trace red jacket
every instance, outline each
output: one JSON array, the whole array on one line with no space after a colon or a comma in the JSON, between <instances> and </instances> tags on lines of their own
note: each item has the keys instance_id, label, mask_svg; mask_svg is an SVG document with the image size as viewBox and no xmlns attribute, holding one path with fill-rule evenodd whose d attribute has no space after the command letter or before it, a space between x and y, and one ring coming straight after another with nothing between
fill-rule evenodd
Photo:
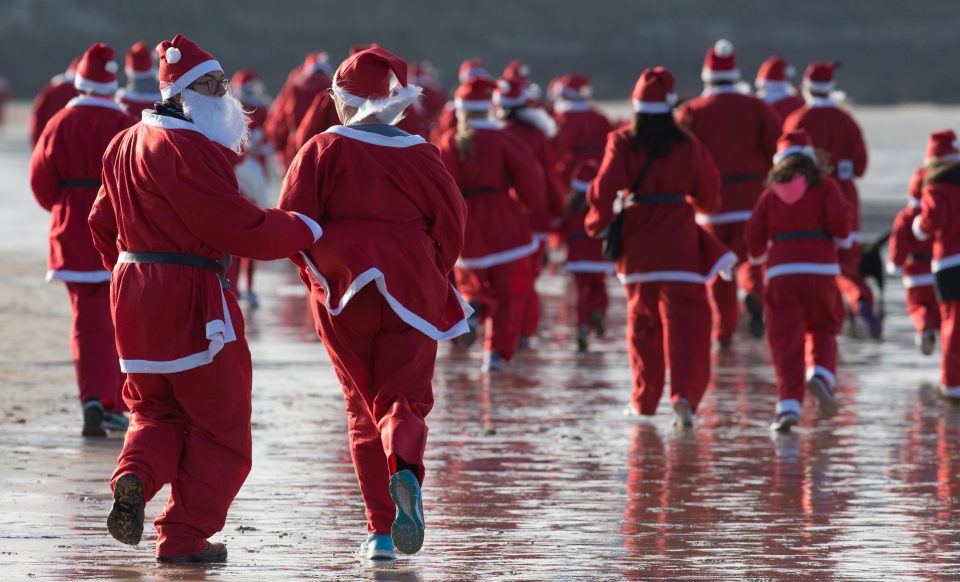
<instances>
[{"instance_id":1,"label":"red jacket","mask_svg":"<svg viewBox=\"0 0 960 582\"><path fill-rule=\"evenodd\" d=\"M331 87L331 78L323 72L316 72L303 78L293 86L288 98L284 104L283 114L285 118L285 124L289 129L289 135L286 146L285 165L289 163L297 153L299 144L293 138L296 134L301 123L317 97Z\"/></svg>"},{"instance_id":2,"label":"red jacket","mask_svg":"<svg viewBox=\"0 0 960 582\"><path fill-rule=\"evenodd\" d=\"M292 98L294 88L302 74L302 67L297 67L290 71L284 84L269 108L264 126L267 141L272 145L284 168L287 164L286 155L287 143L296 133L297 127L289 127L286 115L287 105Z\"/></svg>"},{"instance_id":3,"label":"red jacket","mask_svg":"<svg viewBox=\"0 0 960 582\"><path fill-rule=\"evenodd\" d=\"M605 257L602 252L603 240L591 237L587 234L584 224L587 214L586 210L570 213L564 220L560 228L560 232L566 244L567 254L564 266L566 271L573 273L614 273L614 264Z\"/></svg>"},{"instance_id":4,"label":"red jacket","mask_svg":"<svg viewBox=\"0 0 960 582\"><path fill-rule=\"evenodd\" d=\"M622 236L623 255L615 261L618 276L623 283L641 283L651 281L671 281L705 283L722 271L726 274L736 262L736 256L694 222L694 210L712 213L719 205L720 180L718 172L705 147L692 135L687 142L674 144L668 155L653 160L637 194L640 201L649 196L669 196L672 200L660 202L628 202L623 221ZM647 156L646 152L634 150L630 141L629 128L622 128L609 134L599 173L587 192L587 200L590 207L585 222L586 233L594 237L601 237L614 219L614 203L620 191L629 191L633 186Z\"/></svg>"},{"instance_id":5,"label":"red jacket","mask_svg":"<svg viewBox=\"0 0 960 582\"><path fill-rule=\"evenodd\" d=\"M718 212L697 214L697 222L704 224L726 224L746 221L758 198L771 165L781 127L780 120L772 109L760 99L731 88L710 88L702 95L684 104L677 113L677 120L699 139L708 150L722 177L721 205Z\"/></svg>"},{"instance_id":6,"label":"red jacket","mask_svg":"<svg viewBox=\"0 0 960 582\"><path fill-rule=\"evenodd\" d=\"M517 121L508 121L505 125L503 131L527 145L537 160L544 176L544 190L542 197L545 203L542 208L543 212L538 215L527 214L531 231L539 238L545 237L551 229L558 226L564 211L564 199L566 188L562 187L555 169L552 147L546 135L539 129L531 125Z\"/></svg>"},{"instance_id":7,"label":"red jacket","mask_svg":"<svg viewBox=\"0 0 960 582\"><path fill-rule=\"evenodd\" d=\"M78 96L72 80L68 81L59 76L42 89L34 99L31 113L28 123L28 132L30 136L31 144L35 145L39 141L40 136L49 120L58 112L65 107L70 100Z\"/></svg>"},{"instance_id":8,"label":"red jacket","mask_svg":"<svg viewBox=\"0 0 960 582\"><path fill-rule=\"evenodd\" d=\"M537 252L540 243L533 239L524 211L534 214L542 212L544 185L543 173L529 148L501 130L501 126L495 122L475 121L468 157L462 161L455 140L456 129L449 130L438 143L440 156L466 200L468 212L463 249L457 267L481 269L510 262Z\"/></svg>"},{"instance_id":9,"label":"red jacket","mask_svg":"<svg viewBox=\"0 0 960 582\"><path fill-rule=\"evenodd\" d=\"M835 180L825 176L818 185L807 188L801 197L791 204L785 201L770 188L764 190L745 228L745 235L751 264L766 264L766 279L794 274L839 275L840 271L837 261L837 246L849 247L851 243L849 212L843 194Z\"/></svg>"},{"instance_id":10,"label":"red jacket","mask_svg":"<svg viewBox=\"0 0 960 582\"><path fill-rule=\"evenodd\" d=\"M831 100L817 98L793 113L785 120L783 128L784 133L800 129L806 130L816 149L826 155L829 163L834 169L833 175L839 182L847 199L852 218L851 227L855 242L860 238L860 209L858 192L853 179L863 175L867 166L867 152L861 130L853 117Z\"/></svg>"},{"instance_id":11,"label":"red jacket","mask_svg":"<svg viewBox=\"0 0 960 582\"><path fill-rule=\"evenodd\" d=\"M125 106L128 113L138 121L140 120L142 111L149 109L153 109L154 104L163 100L161 93L157 91L153 93L141 93L124 89L120 89L117 93L117 101Z\"/></svg>"},{"instance_id":12,"label":"red jacket","mask_svg":"<svg viewBox=\"0 0 960 582\"><path fill-rule=\"evenodd\" d=\"M556 168L562 184L569 184L575 167L582 161L589 160L601 161L604 154L604 147L607 142L607 134L613 130L611 123L604 115L593 109L587 101L578 102L558 101L554 107L554 115L557 125L557 135L552 139L556 156Z\"/></svg>"},{"instance_id":13,"label":"red jacket","mask_svg":"<svg viewBox=\"0 0 960 582\"><path fill-rule=\"evenodd\" d=\"M295 135L290 138L295 141L297 151L303 147L310 139L332 127L341 123L336 110L335 104L327 92L323 91L317 95L295 131Z\"/></svg>"},{"instance_id":14,"label":"red jacket","mask_svg":"<svg viewBox=\"0 0 960 582\"><path fill-rule=\"evenodd\" d=\"M778 92L774 93L761 94L761 98L774 109L782 123L795 111L805 105L805 101L802 96L796 94L784 92Z\"/></svg>"},{"instance_id":15,"label":"red jacket","mask_svg":"<svg viewBox=\"0 0 960 582\"><path fill-rule=\"evenodd\" d=\"M892 275L901 275L905 288L933 285L933 278L931 267L934 242L930 239L923 241L917 239L912 230L913 221L921 214L921 201L925 168L920 168L914 173L909 186L910 199L907 207L899 211L894 220L888 244L888 259L887 270Z\"/></svg>"},{"instance_id":16,"label":"red jacket","mask_svg":"<svg viewBox=\"0 0 960 582\"><path fill-rule=\"evenodd\" d=\"M925 241L932 238L933 246L932 272L936 273L944 269L960 266L960 163L956 163L940 172L937 178L928 178L928 183L923 189L920 215L913 220L912 229L918 240Z\"/></svg>"},{"instance_id":17,"label":"red jacket","mask_svg":"<svg viewBox=\"0 0 960 582\"><path fill-rule=\"evenodd\" d=\"M103 153L116 134L137 122L118 104L109 98L95 97L77 97L51 119L42 133L31 158L30 181L35 198L42 207L51 213L47 280L93 283L109 281L110 273L104 270L100 255L94 247L86 221L100 186Z\"/></svg>"},{"instance_id":18,"label":"red jacket","mask_svg":"<svg viewBox=\"0 0 960 582\"><path fill-rule=\"evenodd\" d=\"M390 306L403 321L435 340L455 338L468 330L465 318L472 312L450 283L449 275L462 249L467 205L434 148L418 136L408 134L388 125L370 126L335 126L308 141L293 161L283 185L279 206L315 218L324 228L324 235L308 252L310 263L303 256L294 258L314 299L336 317L363 285L375 284Z\"/></svg>"},{"instance_id":19,"label":"red jacket","mask_svg":"<svg viewBox=\"0 0 960 582\"><path fill-rule=\"evenodd\" d=\"M226 254L261 260L282 259L310 246L320 234L320 228L312 220L276 209L261 210L241 196L227 150L206 137L192 122L147 111L141 122L117 135L103 156L103 185L88 219L95 243L105 266L112 271L112 305L121 370L130 373L173 373L209 364L225 344L239 337L230 313L239 314L233 294L224 294L216 273L192 266L164 264L141 264L124 261L121 251L186 253L216 261Z\"/></svg>"}]
</instances>

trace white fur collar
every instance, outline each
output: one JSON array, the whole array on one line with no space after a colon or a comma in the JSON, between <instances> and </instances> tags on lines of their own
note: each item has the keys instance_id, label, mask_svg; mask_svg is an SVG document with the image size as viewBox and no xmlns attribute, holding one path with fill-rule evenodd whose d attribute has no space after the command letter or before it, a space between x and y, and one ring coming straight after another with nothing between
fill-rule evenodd
<instances>
[{"instance_id":1,"label":"white fur collar","mask_svg":"<svg viewBox=\"0 0 960 582\"><path fill-rule=\"evenodd\" d=\"M142 111L141 119L142 123L149 126L169 130L183 129L197 132L209 138L198 126L191 122L173 117L160 115L150 108Z\"/></svg>"},{"instance_id":2,"label":"white fur collar","mask_svg":"<svg viewBox=\"0 0 960 582\"><path fill-rule=\"evenodd\" d=\"M580 112L587 111L591 109L590 103L586 101L579 101L559 100L555 102L554 109L557 113Z\"/></svg>"},{"instance_id":3,"label":"white fur collar","mask_svg":"<svg viewBox=\"0 0 960 582\"><path fill-rule=\"evenodd\" d=\"M347 138L370 144L396 148L405 148L425 143L425 141L420 135L386 136L341 125L336 125L327 129L322 133L331 133Z\"/></svg>"},{"instance_id":4,"label":"white fur collar","mask_svg":"<svg viewBox=\"0 0 960 582\"><path fill-rule=\"evenodd\" d=\"M93 96L79 96L72 99L67 103L66 107L87 106L91 106L102 107L115 110L126 113L126 109L121 105L109 98Z\"/></svg>"}]
</instances>

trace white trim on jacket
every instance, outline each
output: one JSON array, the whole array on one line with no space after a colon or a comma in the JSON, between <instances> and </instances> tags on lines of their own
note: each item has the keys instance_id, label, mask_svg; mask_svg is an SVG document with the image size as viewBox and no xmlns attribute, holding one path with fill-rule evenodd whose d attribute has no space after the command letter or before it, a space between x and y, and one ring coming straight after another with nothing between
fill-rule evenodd
<instances>
[{"instance_id":1,"label":"white trim on jacket","mask_svg":"<svg viewBox=\"0 0 960 582\"><path fill-rule=\"evenodd\" d=\"M459 258L456 263L457 267L465 269L483 269L508 263L528 256L538 251L540 246L540 241L534 239L529 243L522 246L478 257Z\"/></svg>"}]
</instances>

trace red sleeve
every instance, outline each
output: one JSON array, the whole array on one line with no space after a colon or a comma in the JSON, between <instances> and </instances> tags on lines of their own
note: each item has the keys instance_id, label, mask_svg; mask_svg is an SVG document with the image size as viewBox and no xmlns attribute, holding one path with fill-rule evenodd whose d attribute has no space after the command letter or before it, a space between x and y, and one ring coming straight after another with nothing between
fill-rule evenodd
<instances>
[{"instance_id":1,"label":"red sleeve","mask_svg":"<svg viewBox=\"0 0 960 582\"><path fill-rule=\"evenodd\" d=\"M282 209L301 213L319 222L323 217L323 187L321 166L325 165L331 157L336 157L333 149L321 147L319 140L313 140L306 144L292 161L282 184L280 197L277 206Z\"/></svg>"},{"instance_id":2,"label":"red sleeve","mask_svg":"<svg viewBox=\"0 0 960 582\"><path fill-rule=\"evenodd\" d=\"M630 188L632 184L630 178L627 174L628 155L621 146L621 141L618 133L609 133L603 158L597 176L591 184L586 196L589 209L583 224L587 234L593 237L601 237L614 218L613 205L619 190Z\"/></svg>"},{"instance_id":3,"label":"red sleeve","mask_svg":"<svg viewBox=\"0 0 960 582\"><path fill-rule=\"evenodd\" d=\"M855 176L859 177L863 176L866 170L868 161L867 151L861 129L851 117L850 130L850 137L852 141L852 147L853 155L852 159L854 167L854 172Z\"/></svg>"},{"instance_id":4,"label":"red sleeve","mask_svg":"<svg viewBox=\"0 0 960 582\"><path fill-rule=\"evenodd\" d=\"M827 231L836 239L846 239L850 234L852 213L846 197L837 182L830 178L824 178L821 184L823 188L826 188L825 197L825 207L827 223Z\"/></svg>"},{"instance_id":5,"label":"red sleeve","mask_svg":"<svg viewBox=\"0 0 960 582\"><path fill-rule=\"evenodd\" d=\"M689 132L694 134L694 127L693 129L694 119L690 107L685 104L676 110L675 119L678 124Z\"/></svg>"},{"instance_id":6,"label":"red sleeve","mask_svg":"<svg viewBox=\"0 0 960 582\"><path fill-rule=\"evenodd\" d=\"M505 167L507 171L508 183L512 188L518 203L530 213L536 216L546 215L545 182L544 174L531 148L524 143L504 132L499 132L503 137L504 146L503 150Z\"/></svg>"},{"instance_id":7,"label":"red sleeve","mask_svg":"<svg viewBox=\"0 0 960 582\"><path fill-rule=\"evenodd\" d=\"M760 111L761 120L760 129L759 141L761 148L761 152L766 160L771 160L776 152L776 144L781 134L782 121L779 115L774 108L763 101L758 99L761 106Z\"/></svg>"},{"instance_id":8,"label":"red sleeve","mask_svg":"<svg viewBox=\"0 0 960 582\"><path fill-rule=\"evenodd\" d=\"M62 177L58 167L57 152L56 148L59 142L56 136L57 132L57 124L48 124L43 132L32 153L30 165L30 185L36 200L45 210L50 211L54 205L59 201L62 195L61 183Z\"/></svg>"},{"instance_id":9,"label":"red sleeve","mask_svg":"<svg viewBox=\"0 0 960 582\"><path fill-rule=\"evenodd\" d=\"M92 235L94 246L101 254L103 263L107 270L113 271L118 259L118 251L117 242L118 230L114 208L105 188L101 187L99 191L88 218L88 222Z\"/></svg>"},{"instance_id":10,"label":"red sleeve","mask_svg":"<svg viewBox=\"0 0 960 582\"><path fill-rule=\"evenodd\" d=\"M757 202L752 212L750 219L746 222L744 230L744 235L749 255L751 259L759 259L766 254L768 247L768 242L770 239L768 227L768 201L771 194L769 189L763 192ZM758 260L752 262L763 262Z\"/></svg>"},{"instance_id":11,"label":"red sleeve","mask_svg":"<svg viewBox=\"0 0 960 582\"><path fill-rule=\"evenodd\" d=\"M696 157L693 161L694 179L694 185L690 195L693 199L696 210L702 213L711 213L719 210L721 203L720 197L721 179L719 172L708 151L696 138L690 137L693 142Z\"/></svg>"},{"instance_id":12,"label":"red sleeve","mask_svg":"<svg viewBox=\"0 0 960 582\"><path fill-rule=\"evenodd\" d=\"M909 253L910 245L912 236L911 231L912 224L906 220L905 213L902 211L897 214L894 220L888 244L888 261L894 265L902 267L906 260Z\"/></svg>"},{"instance_id":13,"label":"red sleeve","mask_svg":"<svg viewBox=\"0 0 960 582\"><path fill-rule=\"evenodd\" d=\"M949 208L941 197L936 185L924 187L921 203L921 213L918 219L919 228L929 236L942 229L950 222L950 215Z\"/></svg>"}]
</instances>

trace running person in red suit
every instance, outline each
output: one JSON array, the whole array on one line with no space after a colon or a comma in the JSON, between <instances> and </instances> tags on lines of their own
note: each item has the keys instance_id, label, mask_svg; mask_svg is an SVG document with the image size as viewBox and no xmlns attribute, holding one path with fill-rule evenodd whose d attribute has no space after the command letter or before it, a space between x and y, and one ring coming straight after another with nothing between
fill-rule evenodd
<instances>
[{"instance_id":1,"label":"running person in red suit","mask_svg":"<svg viewBox=\"0 0 960 582\"><path fill-rule=\"evenodd\" d=\"M805 101L788 80L793 74L794 67L790 66L785 60L778 56L772 56L763 62L757 74L755 85L758 97L762 99L775 110L782 122L794 111L805 105Z\"/></svg>"},{"instance_id":2,"label":"running person in red suit","mask_svg":"<svg viewBox=\"0 0 960 582\"><path fill-rule=\"evenodd\" d=\"M781 125L776 113L761 99L740 91L734 84L741 79L733 46L728 40L720 40L707 51L701 76L706 86L702 95L685 103L678 112L678 121L702 142L710 153L722 176L721 207L717 212L697 214L697 221L737 254L739 262L736 283L718 279L709 284L713 309L714 339L723 347L732 343L739 317L738 287L745 292L745 306L750 318L749 331L756 338L762 337L764 332L762 301L763 280L759 268L749 264L743 234L744 226L764 186L764 179L770 167Z\"/></svg>"},{"instance_id":3,"label":"running person in red suit","mask_svg":"<svg viewBox=\"0 0 960 582\"><path fill-rule=\"evenodd\" d=\"M171 496L154 523L158 533L157 560L163 562L225 562L226 546L207 539L223 528L229 507L251 468L251 409L252 365L244 334L243 316L232 294L223 292L224 261L226 253L264 260L284 258L312 245L322 232L311 218L279 210L261 210L245 199L239 191L230 158L241 151L249 131L241 103L229 94L222 66L207 52L180 35L157 46L163 102L143 113L142 121L114 138L104 155L103 184L88 220L104 265L112 271L112 308L121 367L128 374L123 397L131 411L131 425L111 481L115 501L106 524L112 536L123 543L138 544L142 536L145 504L168 482Z\"/></svg>"},{"instance_id":4,"label":"running person in red suit","mask_svg":"<svg viewBox=\"0 0 960 582\"><path fill-rule=\"evenodd\" d=\"M55 114L65 107L68 102L77 96L77 91L74 85L75 73L81 57L76 57L68 66L65 72L54 76L46 86L38 93L33 102L30 116L28 122L28 132L31 144L36 145L46 125Z\"/></svg>"},{"instance_id":5,"label":"running person in red suit","mask_svg":"<svg viewBox=\"0 0 960 582\"><path fill-rule=\"evenodd\" d=\"M520 347L526 348L539 327L541 313L540 300L535 287L545 258L546 242L551 230L556 230L563 214L564 190L555 171L555 166L550 138L556 134L556 126L552 118L541 108L530 105L529 80L523 77L516 76L498 80L493 95L493 101L496 106L496 116L503 124L503 131L527 145L535 156L545 177L543 197L545 205L541 206L539 214L527 214L528 222L534 237L539 243L538 251L530 256L533 283L523 309L521 328Z\"/></svg>"},{"instance_id":6,"label":"running person in red suit","mask_svg":"<svg viewBox=\"0 0 960 582\"><path fill-rule=\"evenodd\" d=\"M155 54L144 41L138 41L127 51L125 59L125 71L128 81L127 86L117 91L117 101L122 104L133 117L139 121L142 111L146 109L153 109L155 103L160 102L162 98L159 89L159 81L155 61Z\"/></svg>"},{"instance_id":7,"label":"running person in red suit","mask_svg":"<svg viewBox=\"0 0 960 582\"><path fill-rule=\"evenodd\" d=\"M839 183L846 196L851 214L851 234L853 245L848 249L841 249L839 256L841 275L838 282L851 310L874 339L882 336L882 323L876 313L873 294L859 270L862 255L860 245L860 209L859 196L854 179L863 175L867 166L867 149L861 131L851 114L841 108L831 96L835 86L834 76L836 67L835 63L815 62L808 66L804 78L804 88L809 96L808 103L790 115L784 122L783 131L788 133L802 128L809 134L818 153L832 170L832 175Z\"/></svg>"},{"instance_id":8,"label":"running person in red suit","mask_svg":"<svg viewBox=\"0 0 960 582\"><path fill-rule=\"evenodd\" d=\"M941 315L941 395L955 402L960 400L960 162L953 157L950 147L941 144L938 149L945 153L943 161L938 160L926 166L920 213L912 222L912 231L918 241L933 240L932 270L935 278L935 287ZM943 131L931 136L931 140L947 140L948 131Z\"/></svg>"},{"instance_id":9,"label":"running person in red suit","mask_svg":"<svg viewBox=\"0 0 960 582\"><path fill-rule=\"evenodd\" d=\"M671 113L676 100L674 75L659 67L643 71L631 95L635 117L630 125L610 133L601 167L586 196L590 208L585 221L586 233L594 237L604 237L614 220L614 203L620 191L628 192L622 219L622 254L615 261L617 275L625 287L628 305L627 342L634 383L627 412L647 416L655 414L664 386L665 374L669 366L675 427L692 427L693 417L710 381L710 310L705 284L721 272L730 277L737 257L695 223L694 212L713 212L719 207L720 177L710 155L698 139L681 130Z\"/></svg>"},{"instance_id":10,"label":"running person in red suit","mask_svg":"<svg viewBox=\"0 0 960 582\"><path fill-rule=\"evenodd\" d=\"M407 554L417 553L423 543L424 529L420 488L425 476L426 418L433 405L432 386L438 342L466 333L470 309L448 280L462 246L466 214L465 202L433 146L394 127L401 115L420 95L420 87L407 84L407 63L378 46L358 52L341 63L333 78L332 94L343 124L333 127L308 141L294 160L285 179L279 205L317 219L324 228L324 237L307 252L294 259L310 292L315 323L343 389L347 411L351 452L366 510L368 535L360 548L367 559L393 559L395 549Z\"/></svg>"},{"instance_id":11,"label":"running person in red suit","mask_svg":"<svg viewBox=\"0 0 960 582\"><path fill-rule=\"evenodd\" d=\"M960 153L956 146L956 135L951 129L931 134L927 148L925 164L914 173L909 186L909 201L907 207L899 211L894 220L890 237L887 269L890 275L901 276L906 292L906 303L907 311L916 329L916 343L924 355L932 354L936 345L937 334L941 324L940 311L934 288L934 278L931 268L933 252L933 240L920 241L913 235L912 226L914 219L920 214L923 183L927 166L960 160Z\"/></svg>"},{"instance_id":12,"label":"running person in red suit","mask_svg":"<svg viewBox=\"0 0 960 582\"><path fill-rule=\"evenodd\" d=\"M470 320L472 337L481 316L490 320L484 342L483 371L499 371L513 356L519 344L523 309L533 284L530 259L540 246L531 233L526 215L537 216L543 212L544 177L537 160L530 148L502 130L502 126L491 119L493 82L483 77L471 77L454 92L459 121L458 128L447 131L437 144L443 162L454 178L467 203L468 215L464 245L455 273L458 288L481 312Z\"/></svg>"},{"instance_id":13,"label":"running person in red suit","mask_svg":"<svg viewBox=\"0 0 960 582\"><path fill-rule=\"evenodd\" d=\"M575 293L577 333L576 338L578 352L587 352L590 333L591 327L599 338L605 334L605 320L608 303L606 280L614 271L614 266L602 253L602 240L588 236L583 225L589 208L585 197L590 184L596 176L600 164L591 160L580 163L575 169L568 198L566 203L564 220L560 229L566 245L567 252L564 269L573 276Z\"/></svg>"},{"instance_id":14,"label":"running person in red suit","mask_svg":"<svg viewBox=\"0 0 960 582\"><path fill-rule=\"evenodd\" d=\"M31 158L30 181L35 197L42 207L51 213L47 280L65 282L73 313L71 344L84 420L83 436L106 436L105 430L125 430L127 425L121 391L124 379L118 364L110 311L110 272L105 270L90 235L87 219L99 189L103 154L114 135L136 123L112 97L117 88L114 50L106 44L95 44L83 54L74 81L76 88L82 95L73 99L49 121L40 137Z\"/></svg>"},{"instance_id":15,"label":"running person in red suit","mask_svg":"<svg viewBox=\"0 0 960 582\"><path fill-rule=\"evenodd\" d=\"M765 302L768 339L776 372L779 400L776 407L773 429L786 432L799 421L806 389L818 400L821 415L832 416L838 411L833 393L837 362L837 336L843 326L843 306L836 280L839 269L837 261L837 244L849 244L850 219L845 198L835 180L821 174L810 137L802 130L783 135L779 141L768 188L762 194L745 229L751 264L765 264L766 279Z\"/></svg>"},{"instance_id":16,"label":"running person in red suit","mask_svg":"<svg viewBox=\"0 0 960 582\"><path fill-rule=\"evenodd\" d=\"M553 111L557 126L557 133L553 140L558 173L562 184L569 183L576 165L583 161L592 160L599 162L603 156L608 133L614 128L609 120L592 106L589 101L592 91L589 79L582 74L569 74L561 77L552 84Z\"/></svg>"}]
</instances>

